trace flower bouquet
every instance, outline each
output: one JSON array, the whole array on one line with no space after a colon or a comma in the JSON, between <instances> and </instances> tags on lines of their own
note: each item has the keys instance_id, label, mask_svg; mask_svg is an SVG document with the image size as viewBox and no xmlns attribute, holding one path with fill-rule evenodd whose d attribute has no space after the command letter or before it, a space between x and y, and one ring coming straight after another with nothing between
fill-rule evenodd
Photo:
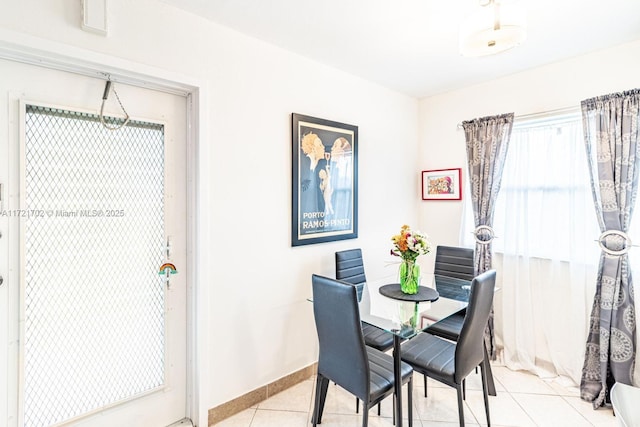
<instances>
[{"instance_id":1,"label":"flower bouquet","mask_svg":"<svg viewBox=\"0 0 640 427\"><path fill-rule=\"evenodd\" d=\"M416 261L418 256L426 254L430 252L430 245L426 235L418 231L412 231L408 225L403 225L399 234L391 237L394 247L391 251L392 255L401 257L402 261L400 265L400 283L402 292L409 294L416 294L418 291L420 272L420 268Z\"/></svg>"}]
</instances>

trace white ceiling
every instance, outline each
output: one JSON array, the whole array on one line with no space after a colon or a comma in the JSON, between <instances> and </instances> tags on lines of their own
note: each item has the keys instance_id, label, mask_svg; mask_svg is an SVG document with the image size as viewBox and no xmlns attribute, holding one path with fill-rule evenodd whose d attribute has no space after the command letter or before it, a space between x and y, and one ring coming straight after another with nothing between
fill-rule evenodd
<instances>
[{"instance_id":1,"label":"white ceiling","mask_svg":"<svg viewBox=\"0 0 640 427\"><path fill-rule=\"evenodd\" d=\"M466 86L589 52L640 39L640 0L521 0L527 9L528 38L523 45L497 55L479 58L464 58L458 52L458 26L462 18L478 6L478 0L160 0L166 3L204 17L222 25L412 96L420 98Z\"/></svg>"}]
</instances>

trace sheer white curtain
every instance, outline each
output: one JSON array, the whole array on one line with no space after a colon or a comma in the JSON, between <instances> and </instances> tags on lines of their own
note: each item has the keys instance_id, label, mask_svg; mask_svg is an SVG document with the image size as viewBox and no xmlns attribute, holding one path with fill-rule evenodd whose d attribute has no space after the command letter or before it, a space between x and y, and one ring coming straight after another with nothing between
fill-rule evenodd
<instances>
[{"instance_id":1,"label":"sheer white curtain","mask_svg":"<svg viewBox=\"0 0 640 427\"><path fill-rule=\"evenodd\" d=\"M583 139L581 116L577 113L534 121L515 121L504 171L501 191L496 204L494 226L497 238L494 242L494 266L497 270L499 290L495 298L496 343L505 365L513 369L529 370L543 377L562 376L571 385L579 385L583 362L589 315L594 296L599 250L594 240L599 235L592 198ZM463 245L468 246L473 236L465 231Z\"/></svg>"}]
</instances>

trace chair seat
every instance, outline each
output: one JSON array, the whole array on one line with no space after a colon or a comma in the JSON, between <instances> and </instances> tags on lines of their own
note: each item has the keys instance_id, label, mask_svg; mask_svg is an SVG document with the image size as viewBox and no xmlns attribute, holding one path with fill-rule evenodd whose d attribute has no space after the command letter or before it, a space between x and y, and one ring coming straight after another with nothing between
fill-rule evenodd
<instances>
[{"instance_id":1,"label":"chair seat","mask_svg":"<svg viewBox=\"0 0 640 427\"><path fill-rule=\"evenodd\" d=\"M459 421L461 427L465 426L464 415L464 386L465 378L475 369L480 366L486 418L486 425L491 426L490 418L486 369L488 362L484 340L484 333L490 314L495 286L496 270L489 270L473 278L469 300L462 326L456 342L423 332L402 345L401 354L402 361L411 365L416 372L422 373L425 377L425 398L426 396L426 377L430 377L456 389Z\"/></svg>"},{"instance_id":2,"label":"chair seat","mask_svg":"<svg viewBox=\"0 0 640 427\"><path fill-rule=\"evenodd\" d=\"M468 301L469 295L469 290L468 286L461 286L457 284L443 283L437 283L437 290L441 297L465 302Z\"/></svg>"},{"instance_id":3,"label":"chair seat","mask_svg":"<svg viewBox=\"0 0 640 427\"><path fill-rule=\"evenodd\" d=\"M456 344L428 333L420 333L420 334L402 345L401 354L402 361L406 362L415 368L415 370L439 381L449 384L454 384L455 362L455 352Z\"/></svg>"},{"instance_id":4,"label":"chair seat","mask_svg":"<svg viewBox=\"0 0 640 427\"><path fill-rule=\"evenodd\" d=\"M443 319L424 329L423 330L424 332L453 341L457 341L463 324L466 313L466 309L464 309ZM494 397L496 394L495 384L490 363L485 349L485 364L489 394Z\"/></svg>"},{"instance_id":5,"label":"chair seat","mask_svg":"<svg viewBox=\"0 0 640 427\"><path fill-rule=\"evenodd\" d=\"M375 401L394 387L394 364L393 357L374 348L366 346L370 368L370 388L371 400ZM401 362L401 369L402 383L408 381L413 372L413 368L406 363Z\"/></svg>"},{"instance_id":6,"label":"chair seat","mask_svg":"<svg viewBox=\"0 0 640 427\"><path fill-rule=\"evenodd\" d=\"M362 327L365 343L366 345L374 348L381 351L386 351L393 347L393 336L392 334L372 325L363 322Z\"/></svg>"},{"instance_id":7,"label":"chair seat","mask_svg":"<svg viewBox=\"0 0 640 427\"><path fill-rule=\"evenodd\" d=\"M463 309L443 319L424 329L425 332L454 341L457 341L458 337L463 325L466 312L467 311Z\"/></svg>"}]
</instances>

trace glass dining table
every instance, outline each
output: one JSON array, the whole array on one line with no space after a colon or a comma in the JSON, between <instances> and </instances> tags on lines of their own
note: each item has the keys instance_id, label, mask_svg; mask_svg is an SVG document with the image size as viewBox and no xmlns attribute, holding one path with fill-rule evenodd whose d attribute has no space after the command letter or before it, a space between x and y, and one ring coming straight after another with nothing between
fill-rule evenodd
<instances>
[{"instance_id":1,"label":"glass dining table","mask_svg":"<svg viewBox=\"0 0 640 427\"><path fill-rule=\"evenodd\" d=\"M394 362L395 392L398 402L402 402L402 384L400 372L401 354L401 342L415 337L425 327L459 311L466 307L468 298L464 298L464 292L469 292L471 281L435 275L422 278L418 296L404 296L399 290L399 284L393 283L397 278L392 277L368 283L364 290L359 306L361 321L380 328L393 334L394 340L393 354ZM402 404L395 405L397 425L401 427L403 423L402 412ZM437 289L447 290L441 296ZM463 297L455 299L458 293ZM448 298L444 294L455 298Z\"/></svg>"}]
</instances>

